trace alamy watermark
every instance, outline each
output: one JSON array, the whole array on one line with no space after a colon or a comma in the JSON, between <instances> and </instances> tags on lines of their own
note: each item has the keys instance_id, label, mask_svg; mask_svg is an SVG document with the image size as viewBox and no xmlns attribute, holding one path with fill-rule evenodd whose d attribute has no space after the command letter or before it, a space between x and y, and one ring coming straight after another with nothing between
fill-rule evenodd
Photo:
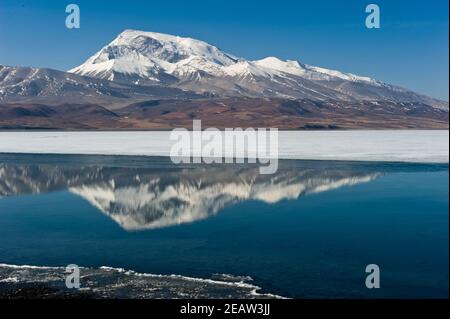
<instances>
[{"instance_id":1,"label":"alamy watermark","mask_svg":"<svg viewBox=\"0 0 450 319\"><path fill-rule=\"evenodd\" d=\"M259 169L261 174L274 174L278 169L278 129L274 128L267 129L265 128L248 128L244 129L240 128L227 128L222 131L216 128L207 128L202 131L201 120L194 120L193 123L192 131L182 128L177 128L171 131L170 136L170 140L175 142L170 149L170 157L173 163L177 164L184 163L210 164L217 163L245 163L246 158L248 163L258 163L261 165Z\"/></svg>"},{"instance_id":2,"label":"alamy watermark","mask_svg":"<svg viewBox=\"0 0 450 319\"><path fill-rule=\"evenodd\" d=\"M365 24L368 29L374 29L372 28L378 29L381 27L380 18L380 9L379 5L375 4L368 4L365 9L365 12L368 14L365 20ZM80 29L80 7L76 4L70 4L66 6L65 11L68 15L65 20L65 24L68 29Z\"/></svg>"},{"instance_id":3,"label":"alamy watermark","mask_svg":"<svg viewBox=\"0 0 450 319\"><path fill-rule=\"evenodd\" d=\"M79 29L80 27L80 9L78 5L76 4L70 4L66 6L65 12L70 14L66 17L65 24L68 29Z\"/></svg>"},{"instance_id":4,"label":"alamy watermark","mask_svg":"<svg viewBox=\"0 0 450 319\"><path fill-rule=\"evenodd\" d=\"M80 269L78 265L74 264L69 264L71 265L66 266L65 272L67 273L65 280L66 287L69 289L80 289Z\"/></svg>"},{"instance_id":5,"label":"alamy watermark","mask_svg":"<svg viewBox=\"0 0 450 319\"><path fill-rule=\"evenodd\" d=\"M378 265L374 264L369 264L368 266L367 264L365 271L370 275L367 275L366 279L365 284L368 289L379 288L380 288L380 269Z\"/></svg>"},{"instance_id":6,"label":"alamy watermark","mask_svg":"<svg viewBox=\"0 0 450 319\"><path fill-rule=\"evenodd\" d=\"M365 24L368 29L372 29L374 28L379 29L380 27L380 7L376 4L370 4L366 6L366 13L370 14L366 17Z\"/></svg>"}]
</instances>

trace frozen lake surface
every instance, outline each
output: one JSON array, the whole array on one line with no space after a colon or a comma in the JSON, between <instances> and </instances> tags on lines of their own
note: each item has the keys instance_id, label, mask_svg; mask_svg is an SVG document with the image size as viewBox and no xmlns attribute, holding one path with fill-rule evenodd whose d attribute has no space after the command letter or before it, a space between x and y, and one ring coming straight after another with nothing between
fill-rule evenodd
<instances>
[{"instance_id":1,"label":"frozen lake surface","mask_svg":"<svg viewBox=\"0 0 450 319\"><path fill-rule=\"evenodd\" d=\"M287 159L371 161L426 162L433 163L449 163L449 130L394 130L372 131L279 131L279 157ZM135 131L121 132L75 132L36 131L32 132L0 132L0 153L22 153L71 154L124 155L169 156L171 147L175 142L169 139L170 131L153 131L139 132Z\"/></svg>"}]
</instances>

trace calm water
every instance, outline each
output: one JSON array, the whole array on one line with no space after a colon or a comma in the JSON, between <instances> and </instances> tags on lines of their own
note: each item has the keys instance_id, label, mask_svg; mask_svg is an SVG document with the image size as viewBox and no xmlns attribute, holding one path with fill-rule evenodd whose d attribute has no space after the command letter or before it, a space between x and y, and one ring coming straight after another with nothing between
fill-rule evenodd
<instances>
[{"instance_id":1,"label":"calm water","mask_svg":"<svg viewBox=\"0 0 450 319\"><path fill-rule=\"evenodd\" d=\"M437 165L288 161L282 162L276 175L259 175L257 166L173 166L163 158L79 156L0 155L0 263L59 266L75 263L81 266L97 267L105 265L158 274L178 274L206 278L217 273L251 276L264 291L290 297L306 298L401 297L448 297L448 222L449 214L448 165ZM372 263L379 264L381 271L381 288L369 290L365 286L365 266Z\"/></svg>"}]
</instances>

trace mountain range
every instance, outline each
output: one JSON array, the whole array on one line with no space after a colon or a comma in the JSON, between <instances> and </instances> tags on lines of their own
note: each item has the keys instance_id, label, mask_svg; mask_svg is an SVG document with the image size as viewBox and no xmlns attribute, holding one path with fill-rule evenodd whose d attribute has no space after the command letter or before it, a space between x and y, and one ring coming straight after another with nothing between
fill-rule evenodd
<instances>
[{"instance_id":1,"label":"mountain range","mask_svg":"<svg viewBox=\"0 0 450 319\"><path fill-rule=\"evenodd\" d=\"M190 126L192 119L198 118L209 124L221 127L234 123L245 126L275 126L288 129L339 128L448 128L448 103L370 78L308 65L297 61L283 60L273 57L252 61L237 57L203 41L158 33L132 30L126 30L81 65L66 72L42 68L0 66L0 128L112 129L166 129L182 126Z\"/></svg>"}]
</instances>

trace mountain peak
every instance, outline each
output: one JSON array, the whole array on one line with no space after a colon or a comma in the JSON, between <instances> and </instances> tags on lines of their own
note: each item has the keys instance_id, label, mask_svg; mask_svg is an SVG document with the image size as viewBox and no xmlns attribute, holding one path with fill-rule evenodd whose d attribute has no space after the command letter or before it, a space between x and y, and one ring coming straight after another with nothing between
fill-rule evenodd
<instances>
[{"instance_id":1,"label":"mountain peak","mask_svg":"<svg viewBox=\"0 0 450 319\"><path fill-rule=\"evenodd\" d=\"M202 41L201 41L186 37L181 37L179 36L162 33L146 31L140 30L130 29L126 29L120 33L113 42L116 41L121 40L125 41L127 40L131 40L137 37L141 37L152 38L161 41L170 41L174 42L187 41L204 42Z\"/></svg>"},{"instance_id":2,"label":"mountain peak","mask_svg":"<svg viewBox=\"0 0 450 319\"><path fill-rule=\"evenodd\" d=\"M191 74L196 71L206 72L217 68L214 66L227 66L235 63L238 59L203 41L160 33L128 29L118 35L115 39L80 66L68 71L77 74L112 80L138 81L142 84L169 84L178 80L178 74Z\"/></svg>"},{"instance_id":3,"label":"mountain peak","mask_svg":"<svg viewBox=\"0 0 450 319\"><path fill-rule=\"evenodd\" d=\"M142 54L149 58L153 58L172 63L176 63L189 58L196 57L204 59L222 65L228 65L235 62L237 58L223 52L218 48L203 41L187 37L182 37L168 34L129 29L126 29L115 38L106 48L110 47L125 46L129 49L133 50ZM117 52L116 57L122 57L129 52Z\"/></svg>"},{"instance_id":4,"label":"mountain peak","mask_svg":"<svg viewBox=\"0 0 450 319\"><path fill-rule=\"evenodd\" d=\"M298 61L292 60L283 60L277 57L271 56L270 56L257 61L263 63L276 65L277 64L286 64L294 66L298 68L300 68L302 67L300 63Z\"/></svg>"},{"instance_id":5,"label":"mountain peak","mask_svg":"<svg viewBox=\"0 0 450 319\"><path fill-rule=\"evenodd\" d=\"M161 33L126 29L111 42L80 66L68 71L76 74L116 81L144 85L155 85L170 86L192 91L196 93L229 96L272 97L294 99L304 98L322 101L327 100L366 101L383 100L402 102L421 102L431 105L441 105L441 102L401 88L385 84L371 78L305 64L292 60L285 60L272 56L254 61L238 58L221 50L217 47L200 40Z\"/></svg>"},{"instance_id":6,"label":"mountain peak","mask_svg":"<svg viewBox=\"0 0 450 319\"><path fill-rule=\"evenodd\" d=\"M303 65L296 61L288 60L282 60L276 57L267 57L260 60L254 61L255 64L262 67L283 72L286 73L295 75L300 76L305 76L305 69Z\"/></svg>"}]
</instances>

